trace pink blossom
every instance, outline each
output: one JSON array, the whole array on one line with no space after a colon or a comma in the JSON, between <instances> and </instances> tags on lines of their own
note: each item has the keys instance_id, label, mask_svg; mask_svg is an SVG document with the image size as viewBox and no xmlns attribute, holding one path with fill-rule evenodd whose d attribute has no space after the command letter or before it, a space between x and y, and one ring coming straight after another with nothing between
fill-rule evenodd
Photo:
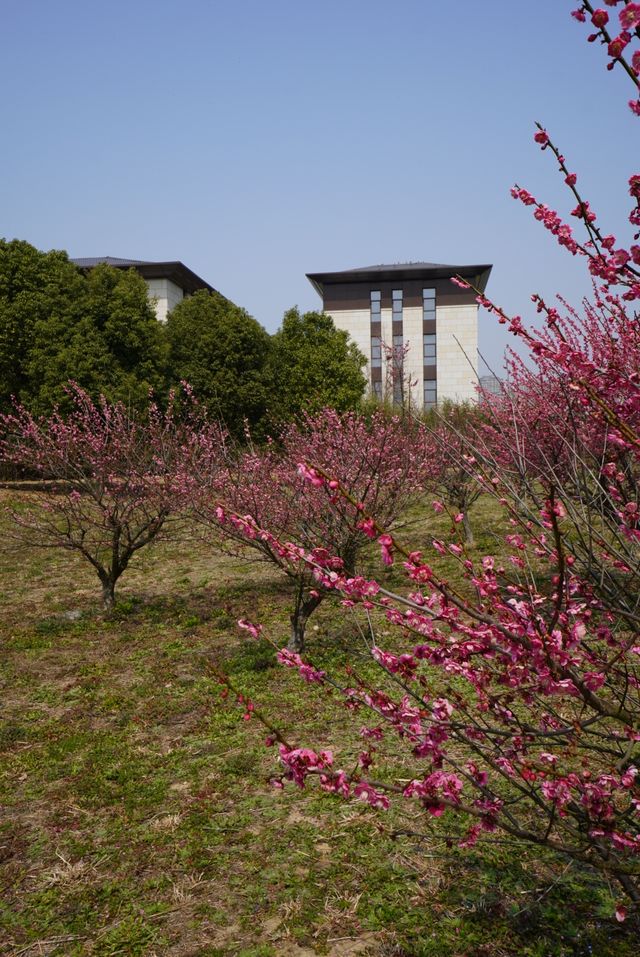
<instances>
[{"instance_id":1,"label":"pink blossom","mask_svg":"<svg viewBox=\"0 0 640 957\"><path fill-rule=\"evenodd\" d=\"M249 632L249 633L253 638L258 639L260 636L263 629L263 625L255 625L246 619L239 619L237 622L238 627Z\"/></svg>"},{"instance_id":2,"label":"pink blossom","mask_svg":"<svg viewBox=\"0 0 640 957\"><path fill-rule=\"evenodd\" d=\"M381 554L382 560L385 565L393 565L393 554L392 550L393 544L393 539L389 534L384 534L379 536L378 541L381 547Z\"/></svg>"},{"instance_id":3,"label":"pink blossom","mask_svg":"<svg viewBox=\"0 0 640 957\"><path fill-rule=\"evenodd\" d=\"M362 520L357 523L357 527L369 538L373 540L376 536L377 532L374 520L372 518L368 518Z\"/></svg>"},{"instance_id":4,"label":"pink blossom","mask_svg":"<svg viewBox=\"0 0 640 957\"><path fill-rule=\"evenodd\" d=\"M315 469L309 467L304 463L298 463L298 474L307 481L314 487L321 487L325 484L325 480L317 473Z\"/></svg>"},{"instance_id":5,"label":"pink blossom","mask_svg":"<svg viewBox=\"0 0 640 957\"><path fill-rule=\"evenodd\" d=\"M366 782L360 781L354 788L354 795L361 800L366 802L372 807L384 810L388 809L390 805L388 797L377 790Z\"/></svg>"},{"instance_id":6,"label":"pink blossom","mask_svg":"<svg viewBox=\"0 0 640 957\"><path fill-rule=\"evenodd\" d=\"M293 652L285 648L277 652L277 660L282 664L288 667L297 669L305 682L310 683L316 682L321 684L326 674L324 671L316 669L309 664L304 662L299 654Z\"/></svg>"},{"instance_id":7,"label":"pink blossom","mask_svg":"<svg viewBox=\"0 0 640 957\"><path fill-rule=\"evenodd\" d=\"M627 2L625 6L619 13L619 19L622 27L626 30L635 30L640 24L640 4L633 2Z\"/></svg>"},{"instance_id":8,"label":"pink blossom","mask_svg":"<svg viewBox=\"0 0 640 957\"><path fill-rule=\"evenodd\" d=\"M612 39L607 48L609 56L615 59L619 58L622 54L629 41L629 39L623 33Z\"/></svg>"},{"instance_id":9,"label":"pink blossom","mask_svg":"<svg viewBox=\"0 0 640 957\"><path fill-rule=\"evenodd\" d=\"M453 712L453 707L447 699L441 698L432 702L432 711L433 717L437 720L444 721L448 720Z\"/></svg>"}]
</instances>

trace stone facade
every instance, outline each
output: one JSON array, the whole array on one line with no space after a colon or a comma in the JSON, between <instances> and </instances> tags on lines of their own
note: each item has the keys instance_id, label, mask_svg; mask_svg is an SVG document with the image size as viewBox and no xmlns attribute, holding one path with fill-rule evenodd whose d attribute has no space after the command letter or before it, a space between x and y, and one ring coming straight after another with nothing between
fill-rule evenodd
<instances>
[{"instance_id":1,"label":"stone facade","mask_svg":"<svg viewBox=\"0 0 640 957\"><path fill-rule=\"evenodd\" d=\"M166 322L168 313L185 297L184 290L170 280L165 278L155 278L146 280L148 292L148 297L154 306L157 318L161 322Z\"/></svg>"},{"instance_id":2,"label":"stone facade","mask_svg":"<svg viewBox=\"0 0 640 957\"><path fill-rule=\"evenodd\" d=\"M475 400L478 380L478 364L477 360L478 342L478 305L473 303L464 305L450 306L443 305L437 307L437 366L438 398L458 401Z\"/></svg>"}]
</instances>

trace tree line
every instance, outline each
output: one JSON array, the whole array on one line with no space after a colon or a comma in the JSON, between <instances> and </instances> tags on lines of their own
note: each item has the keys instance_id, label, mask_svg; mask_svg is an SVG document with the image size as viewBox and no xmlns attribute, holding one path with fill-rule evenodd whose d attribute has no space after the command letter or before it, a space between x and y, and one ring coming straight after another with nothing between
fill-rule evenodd
<instances>
[{"instance_id":1,"label":"tree line","mask_svg":"<svg viewBox=\"0 0 640 957\"><path fill-rule=\"evenodd\" d=\"M200 291L180 303L171 312L165 325L158 322L143 279L133 270L125 271L103 264L83 273L63 251L41 252L27 242L0 240L0 410L9 411L14 398L35 413L47 415L55 408L70 409L66 385L71 379L96 398L100 395L133 409L145 408L150 391L163 403L171 388L187 380L208 409L235 435L241 434L247 422L257 436L304 411L313 412L330 405L342 411L357 406L365 390L364 356L326 314L289 309L278 332L271 336L252 316L217 292Z\"/></svg>"}]
</instances>

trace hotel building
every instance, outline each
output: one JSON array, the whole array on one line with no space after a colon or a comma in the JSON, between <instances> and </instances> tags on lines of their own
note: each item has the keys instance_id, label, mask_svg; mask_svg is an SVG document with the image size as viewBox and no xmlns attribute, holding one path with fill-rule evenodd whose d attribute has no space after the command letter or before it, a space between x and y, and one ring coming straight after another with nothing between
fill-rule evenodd
<instances>
[{"instance_id":1,"label":"hotel building","mask_svg":"<svg viewBox=\"0 0 640 957\"><path fill-rule=\"evenodd\" d=\"M412 263L372 266L337 272L311 273L306 275L322 298L323 310L331 316L337 328L347 331L367 359L371 393L381 399L429 408L446 399L457 401L475 400L477 380L477 340L478 308L475 290L461 288L451 281L455 275L467 280L480 292L484 292L492 265L451 265L417 262Z\"/></svg>"}]
</instances>

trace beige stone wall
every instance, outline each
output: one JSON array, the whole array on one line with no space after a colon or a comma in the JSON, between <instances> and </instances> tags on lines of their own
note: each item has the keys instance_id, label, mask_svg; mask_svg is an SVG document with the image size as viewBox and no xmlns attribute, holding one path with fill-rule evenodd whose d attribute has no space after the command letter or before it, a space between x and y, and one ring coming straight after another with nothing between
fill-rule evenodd
<instances>
[{"instance_id":1,"label":"beige stone wall","mask_svg":"<svg viewBox=\"0 0 640 957\"><path fill-rule=\"evenodd\" d=\"M451 306L437 306L437 378L438 400L449 399L458 401L475 400L476 396L475 385L477 381L477 349L478 345L477 326L478 307L474 304Z\"/></svg>"},{"instance_id":2,"label":"beige stone wall","mask_svg":"<svg viewBox=\"0 0 640 957\"><path fill-rule=\"evenodd\" d=\"M356 310L343 310L328 314L332 317L336 328L347 331L354 342L365 356L370 363L371 355L371 325L369 309L360 309Z\"/></svg>"},{"instance_id":3,"label":"beige stone wall","mask_svg":"<svg viewBox=\"0 0 640 957\"><path fill-rule=\"evenodd\" d=\"M160 322L166 322L168 313L185 297L182 289L171 281L165 278L154 279L146 280L149 298L153 303L157 317Z\"/></svg>"}]
</instances>

